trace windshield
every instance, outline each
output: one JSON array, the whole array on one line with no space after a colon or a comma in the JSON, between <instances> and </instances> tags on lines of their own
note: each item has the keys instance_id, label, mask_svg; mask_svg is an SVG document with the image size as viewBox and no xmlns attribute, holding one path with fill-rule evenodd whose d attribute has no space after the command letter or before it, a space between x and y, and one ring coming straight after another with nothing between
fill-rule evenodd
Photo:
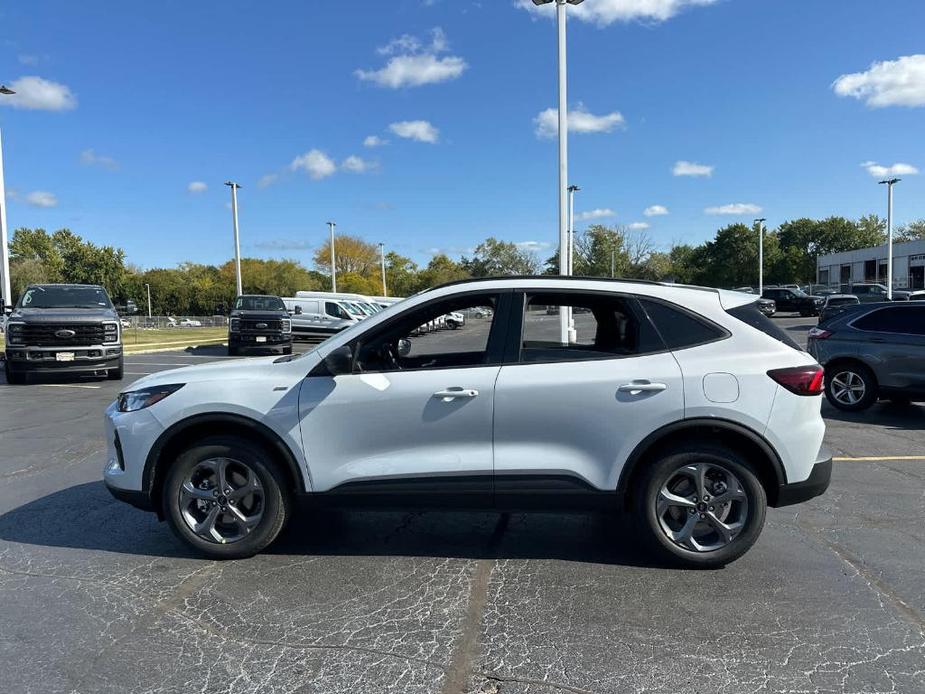
<instances>
[{"instance_id":1,"label":"windshield","mask_svg":"<svg viewBox=\"0 0 925 694\"><path fill-rule=\"evenodd\" d=\"M28 288L21 298L19 304L19 308L82 308L89 309L112 308L112 304L105 290L100 287L86 286L40 286Z\"/></svg>"},{"instance_id":2,"label":"windshield","mask_svg":"<svg viewBox=\"0 0 925 694\"><path fill-rule=\"evenodd\" d=\"M275 296L242 296L237 298L234 307L237 310L286 311L286 307L281 299Z\"/></svg>"},{"instance_id":3,"label":"windshield","mask_svg":"<svg viewBox=\"0 0 925 694\"><path fill-rule=\"evenodd\" d=\"M353 315L362 317L366 315L359 307L359 306L351 302L340 302L342 306L343 306Z\"/></svg>"},{"instance_id":4,"label":"windshield","mask_svg":"<svg viewBox=\"0 0 925 694\"><path fill-rule=\"evenodd\" d=\"M808 296L807 294L800 289L796 288L791 288L790 291L795 295L799 297L804 297Z\"/></svg>"}]
</instances>

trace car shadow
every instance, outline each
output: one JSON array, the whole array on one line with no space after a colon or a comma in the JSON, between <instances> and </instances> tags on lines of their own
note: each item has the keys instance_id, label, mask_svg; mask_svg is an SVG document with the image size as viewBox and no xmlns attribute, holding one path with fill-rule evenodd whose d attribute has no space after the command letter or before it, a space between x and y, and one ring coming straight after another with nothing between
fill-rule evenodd
<instances>
[{"instance_id":1,"label":"car shadow","mask_svg":"<svg viewBox=\"0 0 925 694\"><path fill-rule=\"evenodd\" d=\"M226 345L217 344L215 345L203 345L191 347L187 347L184 351L185 353L196 356L216 356L214 357L228 356L228 349Z\"/></svg>"},{"instance_id":2,"label":"car shadow","mask_svg":"<svg viewBox=\"0 0 925 694\"><path fill-rule=\"evenodd\" d=\"M295 514L285 532L265 553L277 555L314 556L397 556L478 559L550 559L575 562L659 568L674 568L649 556L639 545L631 525L624 517L614 514L536 514L446 511L420 512L321 510L301 509ZM200 557L175 537L166 524L158 521L156 516L112 499L102 482L89 482L57 491L0 515L0 540L10 543L156 557L191 558Z\"/></svg>"},{"instance_id":3,"label":"car shadow","mask_svg":"<svg viewBox=\"0 0 925 694\"><path fill-rule=\"evenodd\" d=\"M887 401L878 402L868 409L860 412L846 412L833 407L825 399L822 404L822 414L825 419L861 425L874 425L896 430L925 430L925 404L898 404Z\"/></svg>"}]
</instances>

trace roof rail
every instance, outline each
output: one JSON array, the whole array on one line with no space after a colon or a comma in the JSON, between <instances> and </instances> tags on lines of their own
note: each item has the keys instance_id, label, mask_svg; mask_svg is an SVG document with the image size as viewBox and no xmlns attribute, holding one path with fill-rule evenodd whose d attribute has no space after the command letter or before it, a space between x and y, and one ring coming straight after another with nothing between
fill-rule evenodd
<instances>
[{"instance_id":1,"label":"roof rail","mask_svg":"<svg viewBox=\"0 0 925 694\"><path fill-rule=\"evenodd\" d=\"M587 276L541 275L505 275L503 276L496 276L472 278L457 280L441 284L418 292L418 294L422 294L439 289L464 284L504 280L543 280L566 281L570 280L649 285L714 292L719 291L715 288L692 285L631 278L618 278Z\"/></svg>"}]
</instances>

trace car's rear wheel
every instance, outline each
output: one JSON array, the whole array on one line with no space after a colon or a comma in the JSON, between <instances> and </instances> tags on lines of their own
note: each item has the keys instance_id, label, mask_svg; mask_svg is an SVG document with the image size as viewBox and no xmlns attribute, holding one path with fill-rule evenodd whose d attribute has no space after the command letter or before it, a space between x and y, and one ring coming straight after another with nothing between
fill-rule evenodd
<instances>
[{"instance_id":1,"label":"car's rear wheel","mask_svg":"<svg viewBox=\"0 0 925 694\"><path fill-rule=\"evenodd\" d=\"M868 408L876 402L878 395L878 388L876 380L871 370L862 364L851 362L846 362L826 369L825 392L828 402L838 409L845 411L860 411Z\"/></svg>"},{"instance_id":2,"label":"car's rear wheel","mask_svg":"<svg viewBox=\"0 0 925 694\"><path fill-rule=\"evenodd\" d=\"M200 553L216 559L234 559L252 556L267 547L279 534L289 517L291 504L285 479L272 458L265 450L249 441L233 437L211 437L186 450L179 457L169 471L161 494L164 515L177 536Z\"/></svg>"},{"instance_id":3,"label":"car's rear wheel","mask_svg":"<svg viewBox=\"0 0 925 694\"><path fill-rule=\"evenodd\" d=\"M756 541L763 527L767 504L765 491L755 473L737 453L722 447L698 446L668 452L648 466L639 480L636 494L638 519L649 545L657 555L669 562L695 568L714 568L723 566L742 556Z\"/></svg>"}]
</instances>

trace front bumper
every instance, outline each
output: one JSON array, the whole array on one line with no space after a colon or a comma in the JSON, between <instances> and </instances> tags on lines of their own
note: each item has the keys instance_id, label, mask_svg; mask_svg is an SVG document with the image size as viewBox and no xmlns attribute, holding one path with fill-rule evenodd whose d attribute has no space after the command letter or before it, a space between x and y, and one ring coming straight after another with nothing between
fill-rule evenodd
<instances>
[{"instance_id":1,"label":"front bumper","mask_svg":"<svg viewBox=\"0 0 925 694\"><path fill-rule=\"evenodd\" d=\"M267 351L280 352L292 346L292 333L276 334L265 334L229 333L228 340L229 347L234 347L241 351ZM263 337L266 341L258 341L257 337Z\"/></svg>"},{"instance_id":2,"label":"front bumper","mask_svg":"<svg viewBox=\"0 0 925 694\"><path fill-rule=\"evenodd\" d=\"M831 480L832 462L832 454L827 448L823 447L820 452L808 478L804 481L781 485L778 489L776 501L772 506L779 507L796 504L806 501L822 494L828 489Z\"/></svg>"},{"instance_id":3,"label":"front bumper","mask_svg":"<svg viewBox=\"0 0 925 694\"><path fill-rule=\"evenodd\" d=\"M6 345L5 356L11 370L18 373L31 373L35 374L46 373L96 373L118 368L118 363L123 353L122 345L108 345L70 347L65 346L45 347ZM59 361L59 354L73 355L70 361Z\"/></svg>"}]
</instances>

